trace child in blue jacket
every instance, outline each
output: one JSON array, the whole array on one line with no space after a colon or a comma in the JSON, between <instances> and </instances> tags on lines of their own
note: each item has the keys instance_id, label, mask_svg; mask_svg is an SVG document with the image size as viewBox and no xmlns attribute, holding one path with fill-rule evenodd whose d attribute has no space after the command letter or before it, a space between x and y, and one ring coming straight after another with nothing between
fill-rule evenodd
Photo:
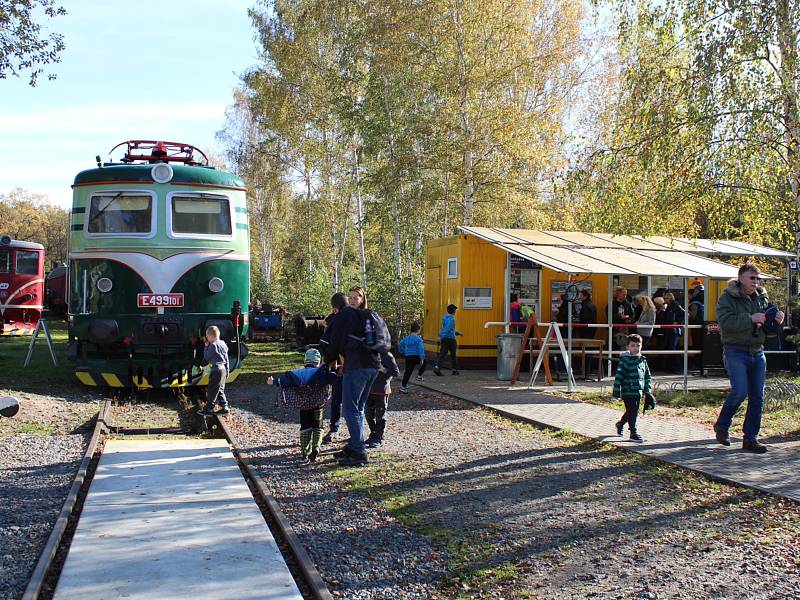
<instances>
[{"instance_id":1,"label":"child in blue jacket","mask_svg":"<svg viewBox=\"0 0 800 600\"><path fill-rule=\"evenodd\" d=\"M433 370L435 375L440 376L442 375L440 368L444 357L450 352L451 357L452 375L459 375L457 359L457 344L456 337L463 335L455 329L455 313L457 309L457 305L451 304L447 306L447 313L442 320L442 328L440 332L440 350L438 354L436 363Z\"/></svg>"},{"instance_id":2,"label":"child in blue jacket","mask_svg":"<svg viewBox=\"0 0 800 600\"><path fill-rule=\"evenodd\" d=\"M299 409L300 415L300 444L303 464L316 461L320 451L323 432L323 423L324 407L331 398L332 386L337 377L336 372L321 364L321 353L315 349L309 349L304 356L304 367L287 373L279 377L267 377L267 384L276 386L281 390L277 402L287 407Z\"/></svg>"},{"instance_id":3,"label":"child in blue jacket","mask_svg":"<svg viewBox=\"0 0 800 600\"><path fill-rule=\"evenodd\" d=\"M419 322L413 322L410 327L410 334L402 339L398 344L398 348L405 358L405 365L404 372L400 388L400 392L408 393L408 384L415 367L419 365L418 373L416 377L416 381L424 381L423 375L426 367L424 343L420 335L421 329Z\"/></svg>"}]
</instances>

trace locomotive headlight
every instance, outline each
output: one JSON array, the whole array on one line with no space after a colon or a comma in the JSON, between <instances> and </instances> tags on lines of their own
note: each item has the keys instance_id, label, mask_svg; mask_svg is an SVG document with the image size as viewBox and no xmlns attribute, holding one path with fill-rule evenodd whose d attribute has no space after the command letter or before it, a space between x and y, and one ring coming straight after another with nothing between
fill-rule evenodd
<instances>
[{"instance_id":1,"label":"locomotive headlight","mask_svg":"<svg viewBox=\"0 0 800 600\"><path fill-rule=\"evenodd\" d=\"M209 290L214 293L218 293L222 291L224 287L224 283L222 279L218 277L212 277L208 283Z\"/></svg>"},{"instance_id":2,"label":"locomotive headlight","mask_svg":"<svg viewBox=\"0 0 800 600\"><path fill-rule=\"evenodd\" d=\"M153 179L156 183L166 183L170 181L173 177L173 169L169 164L165 163L158 163L152 167L151 171L151 175Z\"/></svg>"},{"instance_id":3,"label":"locomotive headlight","mask_svg":"<svg viewBox=\"0 0 800 600\"><path fill-rule=\"evenodd\" d=\"M106 293L112 290L113 286L112 279L105 277L98 279L96 286L100 292Z\"/></svg>"}]
</instances>

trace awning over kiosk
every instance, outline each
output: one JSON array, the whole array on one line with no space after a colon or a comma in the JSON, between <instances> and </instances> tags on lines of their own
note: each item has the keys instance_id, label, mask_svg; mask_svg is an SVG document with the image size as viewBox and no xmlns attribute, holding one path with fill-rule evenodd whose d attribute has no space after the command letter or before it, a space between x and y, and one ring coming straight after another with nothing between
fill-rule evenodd
<instances>
[{"instance_id":1,"label":"awning over kiosk","mask_svg":"<svg viewBox=\"0 0 800 600\"><path fill-rule=\"evenodd\" d=\"M658 236L649 237L635 236L612 236L608 234L473 227L459 227L461 231L484 240L508 252L563 273L626 274L691 277L705 277L717 279L736 278L738 271L737 266L709 258L700 254L716 254L734 256L748 256L757 254L762 256L791 257L789 253L747 243L707 240L691 240Z\"/></svg>"}]
</instances>

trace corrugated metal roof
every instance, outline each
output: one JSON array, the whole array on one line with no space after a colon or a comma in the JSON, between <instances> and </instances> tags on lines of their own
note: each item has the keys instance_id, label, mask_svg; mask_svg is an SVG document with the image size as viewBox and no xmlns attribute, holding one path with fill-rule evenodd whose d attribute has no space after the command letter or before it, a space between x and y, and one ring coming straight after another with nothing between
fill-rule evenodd
<instances>
[{"instance_id":1,"label":"corrugated metal roof","mask_svg":"<svg viewBox=\"0 0 800 600\"><path fill-rule=\"evenodd\" d=\"M729 253L737 249L722 242L699 244L692 240L655 236L646 238L638 236L612 236L608 234L590 234L578 232L566 232L465 227L460 227L461 231L475 236L516 255L526 258L551 269L566 273L631 274L691 277L706 277L718 279L737 277L738 267L730 264L700 256L699 253ZM755 249L747 243L742 250Z\"/></svg>"},{"instance_id":2,"label":"corrugated metal roof","mask_svg":"<svg viewBox=\"0 0 800 600\"><path fill-rule=\"evenodd\" d=\"M511 243L554 246L594 248L625 248L633 250L676 250L698 254L709 254L733 256L762 256L792 258L795 254L788 252L742 241L702 239L696 239L662 236L617 235L604 233L545 230L535 230L471 227L461 227L462 230L486 239L490 238Z\"/></svg>"}]
</instances>

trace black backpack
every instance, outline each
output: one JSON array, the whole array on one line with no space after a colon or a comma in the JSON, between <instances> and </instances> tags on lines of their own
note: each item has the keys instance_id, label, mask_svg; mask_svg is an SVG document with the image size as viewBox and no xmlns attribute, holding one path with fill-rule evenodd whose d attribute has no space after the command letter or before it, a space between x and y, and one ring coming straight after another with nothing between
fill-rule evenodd
<instances>
[{"instance_id":1,"label":"black backpack","mask_svg":"<svg viewBox=\"0 0 800 600\"><path fill-rule=\"evenodd\" d=\"M358 341L362 346L371 351L383 354L391 350L391 336L387 326L383 318L376 312L369 309L357 309L361 322L361 327L358 335L350 334L350 338Z\"/></svg>"}]
</instances>

